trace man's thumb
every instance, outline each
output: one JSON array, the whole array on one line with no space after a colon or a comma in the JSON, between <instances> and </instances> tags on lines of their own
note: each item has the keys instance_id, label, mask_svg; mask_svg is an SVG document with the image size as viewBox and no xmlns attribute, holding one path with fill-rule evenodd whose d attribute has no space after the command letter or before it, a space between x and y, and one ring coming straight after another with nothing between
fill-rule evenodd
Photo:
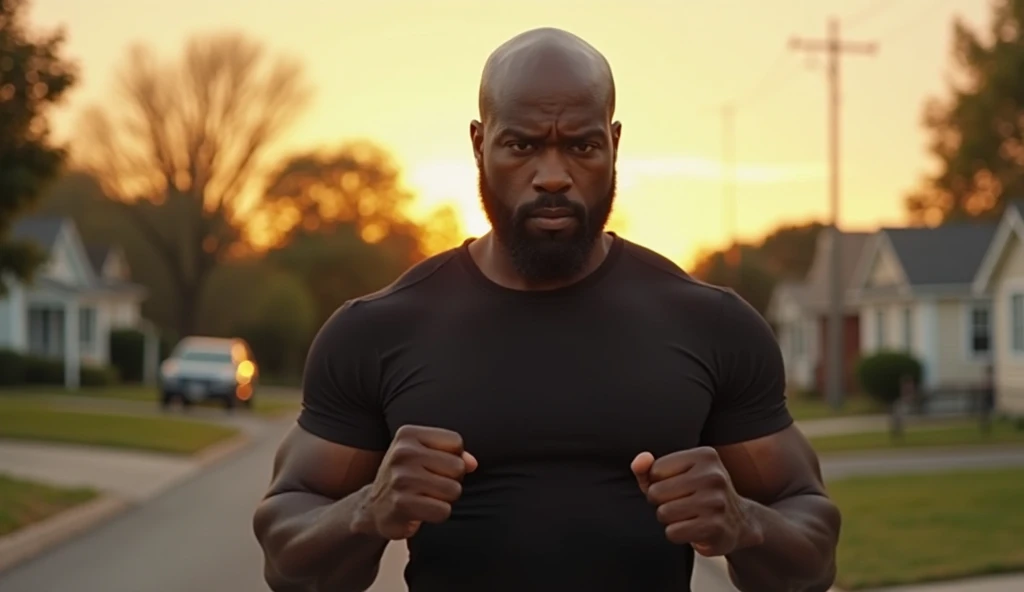
<instances>
[{"instance_id":1,"label":"man's thumb","mask_svg":"<svg viewBox=\"0 0 1024 592\"><path fill-rule=\"evenodd\" d=\"M643 493L646 494L650 485L649 472L655 460L653 454L649 452L642 452L635 457L631 464L631 468Z\"/></svg>"}]
</instances>

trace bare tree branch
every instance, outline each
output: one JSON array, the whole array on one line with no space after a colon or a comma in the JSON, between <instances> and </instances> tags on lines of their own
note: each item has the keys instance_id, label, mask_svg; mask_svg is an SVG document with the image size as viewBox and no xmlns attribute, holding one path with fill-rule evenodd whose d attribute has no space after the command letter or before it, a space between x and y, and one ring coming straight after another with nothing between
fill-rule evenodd
<instances>
[{"instance_id":1,"label":"bare tree branch","mask_svg":"<svg viewBox=\"0 0 1024 592\"><path fill-rule=\"evenodd\" d=\"M301 113L310 95L300 64L280 58L271 59L260 44L237 34L223 34L191 39L177 64L164 65L147 48L134 47L119 80L118 97L108 106L92 110L82 125L81 141L74 156L77 164L100 179L110 198L129 204L141 199L156 204L180 203L186 218L173 221L176 227L160 233L151 220L137 213L129 215L164 258L172 258L176 283L201 287L209 270L240 239L244 201L258 178L268 148Z\"/></svg>"}]
</instances>

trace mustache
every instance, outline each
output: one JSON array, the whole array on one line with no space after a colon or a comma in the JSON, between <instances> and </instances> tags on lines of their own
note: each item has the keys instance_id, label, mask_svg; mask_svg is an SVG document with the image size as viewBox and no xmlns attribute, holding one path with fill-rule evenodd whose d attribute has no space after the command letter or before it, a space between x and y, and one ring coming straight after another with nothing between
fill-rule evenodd
<instances>
[{"instance_id":1,"label":"mustache","mask_svg":"<svg viewBox=\"0 0 1024 592\"><path fill-rule=\"evenodd\" d=\"M516 211L516 218L521 220L531 216L535 212L540 209L563 208L571 210L572 216L581 220L585 218L586 213L586 209L584 205L569 199L565 193L541 193L531 202L519 206Z\"/></svg>"}]
</instances>

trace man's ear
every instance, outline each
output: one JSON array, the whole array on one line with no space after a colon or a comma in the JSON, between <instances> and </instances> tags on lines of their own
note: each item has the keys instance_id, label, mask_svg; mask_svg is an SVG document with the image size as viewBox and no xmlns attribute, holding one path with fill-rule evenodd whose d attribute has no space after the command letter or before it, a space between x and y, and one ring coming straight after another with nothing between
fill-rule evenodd
<instances>
[{"instance_id":1,"label":"man's ear","mask_svg":"<svg viewBox=\"0 0 1024 592\"><path fill-rule=\"evenodd\" d=\"M470 124L470 131L471 143L475 159L478 166L482 166L484 134L483 124L477 120L473 120Z\"/></svg>"},{"instance_id":2,"label":"man's ear","mask_svg":"<svg viewBox=\"0 0 1024 592\"><path fill-rule=\"evenodd\" d=\"M622 126L620 122L613 122L611 127L611 131L612 143L616 160L617 160L618 151L621 134Z\"/></svg>"}]
</instances>

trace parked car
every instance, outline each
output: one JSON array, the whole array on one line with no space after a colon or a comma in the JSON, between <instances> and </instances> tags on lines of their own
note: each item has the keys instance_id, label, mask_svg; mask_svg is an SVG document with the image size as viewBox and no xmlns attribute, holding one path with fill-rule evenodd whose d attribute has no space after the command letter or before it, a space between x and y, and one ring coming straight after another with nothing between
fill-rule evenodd
<instances>
[{"instance_id":1,"label":"parked car","mask_svg":"<svg viewBox=\"0 0 1024 592\"><path fill-rule=\"evenodd\" d=\"M251 407L259 374L251 349L245 340L237 338L220 338L192 336L181 340L160 367L159 378L161 403L165 408L177 400L184 406L214 399L230 409L240 404L246 407Z\"/></svg>"}]
</instances>

